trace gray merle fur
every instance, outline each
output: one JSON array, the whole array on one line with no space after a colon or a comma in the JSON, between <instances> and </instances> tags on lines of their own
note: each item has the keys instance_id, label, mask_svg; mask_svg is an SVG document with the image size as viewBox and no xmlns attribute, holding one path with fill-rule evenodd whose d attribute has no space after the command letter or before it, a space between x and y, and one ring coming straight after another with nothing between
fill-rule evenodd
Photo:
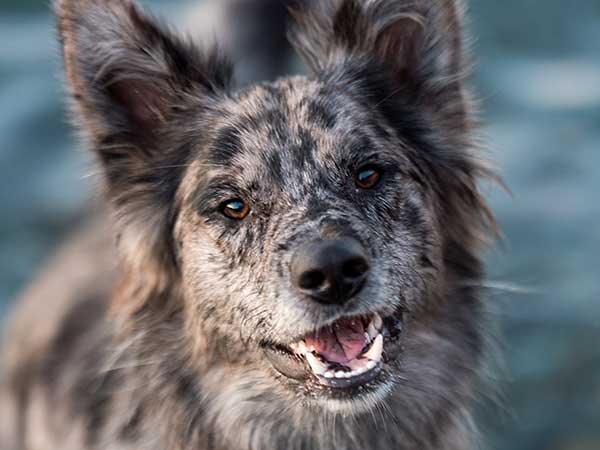
<instances>
[{"instance_id":1,"label":"gray merle fur","mask_svg":"<svg viewBox=\"0 0 600 450\"><path fill-rule=\"evenodd\" d=\"M105 225L91 225L61 251L42 277L28 290L12 317L0 395L0 449L5 450L45 449L186 450L320 450L381 449L464 450L477 446L472 406L480 396L482 364L487 351L485 302L480 287L484 273L479 253L495 231L494 219L477 187L480 180L494 178L478 147L476 119L468 85L469 64L463 33L463 7L459 0L333 0L295 5L290 41L311 69L309 77L290 77L237 89L232 80L232 66L217 48L204 50L144 13L130 0L55 0L55 9L75 122L97 159L117 247L114 251ZM279 348L342 317L377 312L384 316L403 312L402 350L387 359L380 388L349 398L336 398L276 372L265 356L265 347ZM316 240L350 235L368 251L372 271L362 291L345 304L324 306L301 297L290 283L290 262L299 247ZM355 172L366 165L377 167L383 179L371 192L355 188ZM242 222L223 216L222 204L230 199L245 199L252 211Z\"/></svg>"}]
</instances>

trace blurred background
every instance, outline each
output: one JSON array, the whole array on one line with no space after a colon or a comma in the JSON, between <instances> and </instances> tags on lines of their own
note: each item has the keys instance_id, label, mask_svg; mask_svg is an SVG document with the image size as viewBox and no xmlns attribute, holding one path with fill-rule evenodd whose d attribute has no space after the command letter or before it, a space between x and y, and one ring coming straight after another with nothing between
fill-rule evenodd
<instances>
[{"instance_id":1,"label":"blurred background","mask_svg":"<svg viewBox=\"0 0 600 450\"><path fill-rule=\"evenodd\" d=\"M507 371L496 375L503 391L501 408L486 408L481 412L488 449L507 450L600 450L600 0L471 0L470 11L471 28L478 63L475 69L476 87L483 100L485 135L513 196L491 187L485 187L504 231L505 241L487 255L494 310L501 326ZM0 320L12 301L52 251L85 214L85 206L91 196L90 167L65 119L60 65L48 0L0 0ZM238 77L243 81L272 76L276 72L297 64L282 57L285 46L269 37L284 25L279 2L255 10L240 0L235 9L243 17L264 18L257 28L250 19L235 24L239 41L231 41L241 61ZM156 1L142 2L189 30L233 29L219 22L223 1Z\"/></svg>"}]
</instances>

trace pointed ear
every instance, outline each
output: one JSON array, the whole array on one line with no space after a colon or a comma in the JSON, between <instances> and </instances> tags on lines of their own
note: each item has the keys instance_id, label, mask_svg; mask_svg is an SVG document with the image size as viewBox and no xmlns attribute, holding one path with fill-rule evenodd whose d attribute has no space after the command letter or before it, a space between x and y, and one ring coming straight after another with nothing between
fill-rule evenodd
<instances>
[{"instance_id":1,"label":"pointed ear","mask_svg":"<svg viewBox=\"0 0 600 450\"><path fill-rule=\"evenodd\" d=\"M156 136L186 95L211 94L227 89L231 74L231 69L228 63L220 59L216 51L206 55L192 44L172 34L170 30L143 13L132 0L57 0L55 4L66 71L71 92L76 102L76 109L95 141L117 131L127 134L130 139L136 140L145 145L152 144Z\"/></svg>"},{"instance_id":2,"label":"pointed ear","mask_svg":"<svg viewBox=\"0 0 600 450\"><path fill-rule=\"evenodd\" d=\"M463 98L462 83L468 69L463 38L463 9L459 0L331 0L322 2L311 2L311 9L294 13L298 25L290 37L294 45L314 72L325 72L344 65L349 66L358 64L381 68L389 77L394 91L419 102L420 107L428 107L443 120L443 113L452 115L468 113L456 108L469 108ZM448 100L460 102L454 104L452 111L441 111Z\"/></svg>"},{"instance_id":3,"label":"pointed ear","mask_svg":"<svg viewBox=\"0 0 600 450\"><path fill-rule=\"evenodd\" d=\"M136 266L160 268L161 263L173 264L166 244L176 189L183 166L188 156L182 130L178 134L177 126L185 123L186 118L194 111L192 120L198 121L202 107L227 90L231 75L231 66L215 51L205 53L140 11L132 0L54 0L69 89L72 97L75 119L98 158L101 165L107 196L114 210L125 256Z\"/></svg>"}]
</instances>

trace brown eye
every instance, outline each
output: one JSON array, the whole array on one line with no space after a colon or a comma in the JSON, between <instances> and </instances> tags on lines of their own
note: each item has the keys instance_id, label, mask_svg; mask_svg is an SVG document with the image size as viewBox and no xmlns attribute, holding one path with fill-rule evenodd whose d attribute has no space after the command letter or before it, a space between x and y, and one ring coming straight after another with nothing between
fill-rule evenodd
<instances>
[{"instance_id":1,"label":"brown eye","mask_svg":"<svg viewBox=\"0 0 600 450\"><path fill-rule=\"evenodd\" d=\"M222 208L222 213L226 216L233 219L237 220L241 220L245 218L249 213L250 209L246 202L242 200L238 199L234 199L223 203Z\"/></svg>"},{"instance_id":2,"label":"brown eye","mask_svg":"<svg viewBox=\"0 0 600 450\"><path fill-rule=\"evenodd\" d=\"M381 175L379 171L373 167L367 166L362 168L356 173L355 180L356 186L361 189L366 190L372 189L376 187L379 183L381 179Z\"/></svg>"}]
</instances>

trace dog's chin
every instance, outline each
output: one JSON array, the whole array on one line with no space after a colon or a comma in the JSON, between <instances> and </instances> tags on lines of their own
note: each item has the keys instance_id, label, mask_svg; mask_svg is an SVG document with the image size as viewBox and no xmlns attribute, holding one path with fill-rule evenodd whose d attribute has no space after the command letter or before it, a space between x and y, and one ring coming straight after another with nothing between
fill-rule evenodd
<instances>
[{"instance_id":1,"label":"dog's chin","mask_svg":"<svg viewBox=\"0 0 600 450\"><path fill-rule=\"evenodd\" d=\"M318 330L288 344L263 343L262 347L267 359L278 374L277 378L295 393L303 396L307 402L337 413L357 413L372 409L382 402L392 390L395 368L401 355L401 341L404 315L399 311L392 315L383 318L377 313L366 316L342 318Z\"/></svg>"}]
</instances>

